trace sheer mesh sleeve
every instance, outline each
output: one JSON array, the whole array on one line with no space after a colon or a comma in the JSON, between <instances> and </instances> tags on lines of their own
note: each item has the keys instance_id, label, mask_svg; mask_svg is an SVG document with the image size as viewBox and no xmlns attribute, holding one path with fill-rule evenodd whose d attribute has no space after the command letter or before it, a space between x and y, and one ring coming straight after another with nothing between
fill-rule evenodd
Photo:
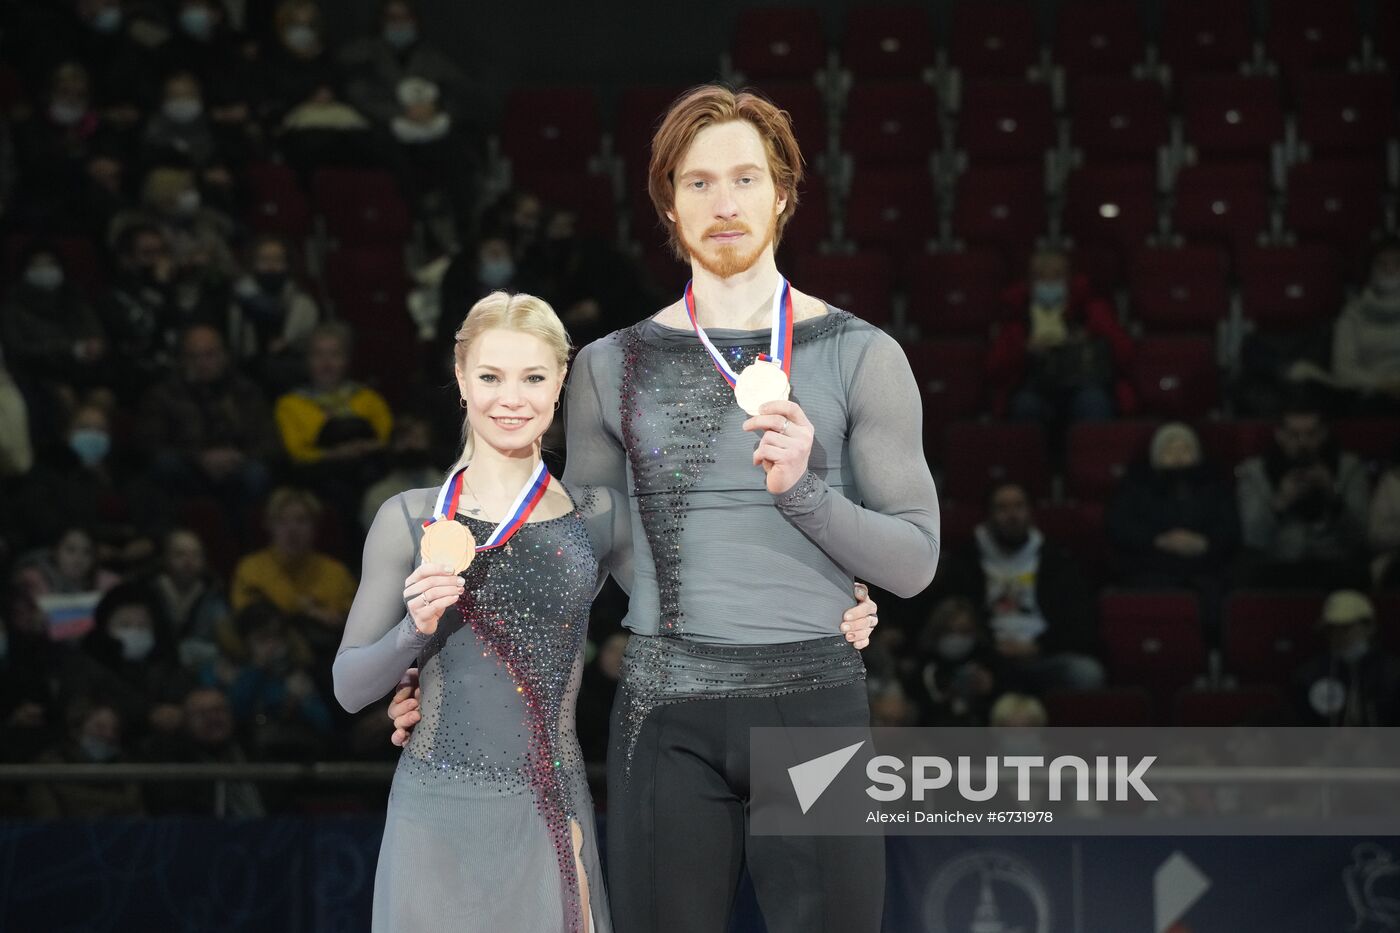
<instances>
[{"instance_id":1,"label":"sheer mesh sleeve","mask_svg":"<svg viewBox=\"0 0 1400 933\"><path fill-rule=\"evenodd\" d=\"M619 417L616 403L609 407L603 400L605 396L615 396L616 392L605 393L602 381L608 379L609 358L617 355L610 351L616 346L614 338L607 337L586 346L578 353L571 371L567 392L565 417L567 458L564 478L566 485L580 488L588 486L610 488L627 495L627 481L624 446L615 426ZM615 365L620 366L620 360L614 360Z\"/></svg>"},{"instance_id":2,"label":"sheer mesh sleeve","mask_svg":"<svg viewBox=\"0 0 1400 933\"><path fill-rule=\"evenodd\" d=\"M901 347L891 338L877 330L860 354L848 382L850 428L848 454L859 504L833 489L811 471L791 489L777 498L778 509L846 571L906 599L918 594L932 582L940 550L940 516L936 490L922 448L922 410L917 384Z\"/></svg>"},{"instance_id":3,"label":"sheer mesh sleeve","mask_svg":"<svg viewBox=\"0 0 1400 933\"><path fill-rule=\"evenodd\" d=\"M630 595L632 587L632 555L629 504L627 498L617 490L605 486L591 488L582 498L580 508L599 563L599 571L595 593L600 590L608 575L612 575L624 592Z\"/></svg>"},{"instance_id":4,"label":"sheer mesh sleeve","mask_svg":"<svg viewBox=\"0 0 1400 933\"><path fill-rule=\"evenodd\" d=\"M419 633L407 612L403 597L404 581L416 565L417 543L412 516L426 511L426 507L410 511L409 496L425 496L424 491L410 491L390 498L380 507L366 538L363 554L362 578L349 613L342 640L333 665L334 693L345 710L354 713L382 699L394 689L406 669L410 667L430 637Z\"/></svg>"}]
</instances>

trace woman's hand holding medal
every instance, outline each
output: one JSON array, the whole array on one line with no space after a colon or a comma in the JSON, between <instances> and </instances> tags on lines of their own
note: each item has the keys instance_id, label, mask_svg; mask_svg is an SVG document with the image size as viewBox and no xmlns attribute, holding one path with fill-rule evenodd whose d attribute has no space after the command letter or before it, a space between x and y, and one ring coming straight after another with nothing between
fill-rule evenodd
<instances>
[{"instance_id":1,"label":"woman's hand holding medal","mask_svg":"<svg viewBox=\"0 0 1400 933\"><path fill-rule=\"evenodd\" d=\"M814 436L814 428L799 405L791 401L772 401L762 404L759 414L746 420L743 425L744 431L763 431L760 442L753 455L753 465L761 465L766 473L766 487L771 494L780 495L790 489L806 474Z\"/></svg>"},{"instance_id":2,"label":"woman's hand holding medal","mask_svg":"<svg viewBox=\"0 0 1400 933\"><path fill-rule=\"evenodd\" d=\"M465 583L450 566L425 562L419 565L405 580L404 597L408 612L419 632L426 635L435 633L439 620L446 609L456 603L464 591Z\"/></svg>"}]
</instances>

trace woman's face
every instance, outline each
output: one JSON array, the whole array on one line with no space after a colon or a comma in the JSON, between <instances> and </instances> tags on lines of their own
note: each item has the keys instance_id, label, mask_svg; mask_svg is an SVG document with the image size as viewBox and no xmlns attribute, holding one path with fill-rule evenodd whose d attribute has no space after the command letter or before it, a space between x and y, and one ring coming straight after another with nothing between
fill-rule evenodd
<instances>
[{"instance_id":1,"label":"woman's face","mask_svg":"<svg viewBox=\"0 0 1400 933\"><path fill-rule=\"evenodd\" d=\"M1183 469L1196 466L1198 462L1198 454L1195 446L1187 437L1177 436L1164 443L1158 455L1156 466L1163 470Z\"/></svg>"},{"instance_id":2,"label":"woman's face","mask_svg":"<svg viewBox=\"0 0 1400 933\"><path fill-rule=\"evenodd\" d=\"M192 579L201 575L205 568L205 558L202 543L197 536L189 532L177 532L171 536L167 544L166 559L166 569L171 576L180 579Z\"/></svg>"},{"instance_id":3,"label":"woman's face","mask_svg":"<svg viewBox=\"0 0 1400 933\"><path fill-rule=\"evenodd\" d=\"M285 506L270 520L269 527L273 547L287 555L301 555L310 551L315 537L315 518L303 504L293 503Z\"/></svg>"},{"instance_id":4,"label":"woman's face","mask_svg":"<svg viewBox=\"0 0 1400 933\"><path fill-rule=\"evenodd\" d=\"M464 365L456 371L462 397L467 400L467 414L471 429L478 442L507 453L530 449L550 426L563 383L563 374L553 353L543 340L531 334L515 330L491 329L480 334L468 348Z\"/></svg>"},{"instance_id":5,"label":"woman's face","mask_svg":"<svg viewBox=\"0 0 1400 933\"><path fill-rule=\"evenodd\" d=\"M58 570L64 577L74 581L86 579L94 570L95 562L93 542L85 532L73 530L65 534L60 540L55 551L55 560Z\"/></svg>"}]
</instances>

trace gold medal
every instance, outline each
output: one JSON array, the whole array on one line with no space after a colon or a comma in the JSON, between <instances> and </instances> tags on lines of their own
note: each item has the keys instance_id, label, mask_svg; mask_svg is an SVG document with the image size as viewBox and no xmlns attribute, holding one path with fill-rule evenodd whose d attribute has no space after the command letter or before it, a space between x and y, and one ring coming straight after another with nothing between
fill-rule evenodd
<instances>
[{"instance_id":1,"label":"gold medal","mask_svg":"<svg viewBox=\"0 0 1400 933\"><path fill-rule=\"evenodd\" d=\"M740 373L734 388L736 401L741 408L752 417L758 415L762 406L770 401L786 401L790 396L790 383L781 366L771 361L760 360L750 365Z\"/></svg>"},{"instance_id":2,"label":"gold medal","mask_svg":"<svg viewBox=\"0 0 1400 933\"><path fill-rule=\"evenodd\" d=\"M463 524L453 519L443 519L432 523L425 528L420 544L420 552L423 563L434 563L452 566L454 573L461 574L472 562L475 555L476 542L469 529Z\"/></svg>"}]
</instances>

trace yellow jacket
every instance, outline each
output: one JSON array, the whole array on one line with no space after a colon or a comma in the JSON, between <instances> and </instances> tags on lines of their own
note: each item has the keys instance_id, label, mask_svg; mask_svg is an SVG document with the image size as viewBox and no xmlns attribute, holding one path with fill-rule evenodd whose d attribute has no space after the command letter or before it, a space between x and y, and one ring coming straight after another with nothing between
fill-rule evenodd
<instances>
[{"instance_id":1,"label":"yellow jacket","mask_svg":"<svg viewBox=\"0 0 1400 933\"><path fill-rule=\"evenodd\" d=\"M340 389L326 394L316 394L310 389L297 390L281 396L276 402L274 414L285 449L294 462L304 464L319 462L325 454L316 444L316 439L327 421L333 417L351 415L361 417L370 424L381 443L387 443L392 429L392 414L384 398L372 389L352 382Z\"/></svg>"}]
</instances>

